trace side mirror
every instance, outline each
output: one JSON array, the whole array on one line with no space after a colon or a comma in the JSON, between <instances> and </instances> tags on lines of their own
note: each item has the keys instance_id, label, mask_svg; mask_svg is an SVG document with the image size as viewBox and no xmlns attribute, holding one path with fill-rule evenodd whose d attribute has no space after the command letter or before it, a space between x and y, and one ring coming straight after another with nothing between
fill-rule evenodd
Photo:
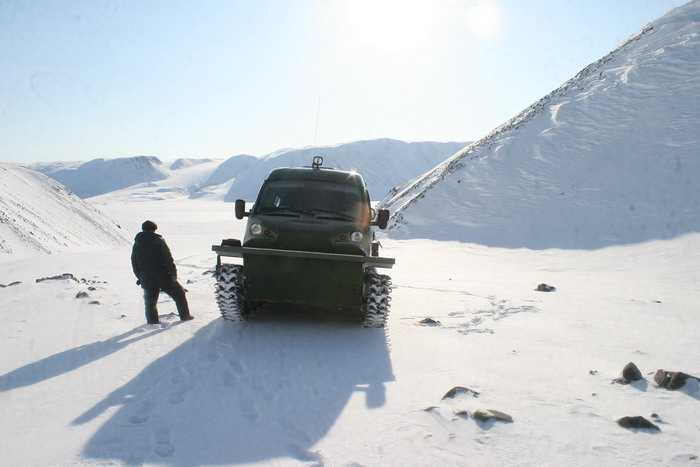
<instances>
[{"instance_id":1,"label":"side mirror","mask_svg":"<svg viewBox=\"0 0 700 467\"><path fill-rule=\"evenodd\" d=\"M242 219L247 216L250 215L248 214L250 213L245 211L245 200L239 199L238 198L235 202L235 215L237 219Z\"/></svg>"},{"instance_id":2,"label":"side mirror","mask_svg":"<svg viewBox=\"0 0 700 467\"><path fill-rule=\"evenodd\" d=\"M390 215L390 214L389 210L385 209L379 209L377 213L376 220L375 224L381 229L385 229L387 227Z\"/></svg>"}]
</instances>

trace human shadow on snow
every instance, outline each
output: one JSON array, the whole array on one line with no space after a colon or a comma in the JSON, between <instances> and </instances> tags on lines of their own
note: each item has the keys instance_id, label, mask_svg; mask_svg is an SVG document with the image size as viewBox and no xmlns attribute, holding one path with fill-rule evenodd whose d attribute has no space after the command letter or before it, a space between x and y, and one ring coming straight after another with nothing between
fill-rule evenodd
<instances>
[{"instance_id":1,"label":"human shadow on snow","mask_svg":"<svg viewBox=\"0 0 700 467\"><path fill-rule=\"evenodd\" d=\"M31 363L0 376L0 392L11 390L32 385L72 371L112 354L133 343L152 336L165 330L167 328L150 328L146 326L140 326L129 331L107 339L83 345L61 352Z\"/></svg>"},{"instance_id":2,"label":"human shadow on snow","mask_svg":"<svg viewBox=\"0 0 700 467\"><path fill-rule=\"evenodd\" d=\"M394 381L385 331L381 329L363 329L355 324L279 319L232 323L217 319L196 332L193 337L151 364L130 381L110 394L75 420L73 424L85 424L109 412L108 418L83 448L83 456L95 459L115 459L127 463L160 462L184 466L250 463L288 457L303 461L321 461L321 455L312 448L333 426L353 394L359 393L368 409L377 408L385 404L385 382Z\"/></svg>"}]
</instances>

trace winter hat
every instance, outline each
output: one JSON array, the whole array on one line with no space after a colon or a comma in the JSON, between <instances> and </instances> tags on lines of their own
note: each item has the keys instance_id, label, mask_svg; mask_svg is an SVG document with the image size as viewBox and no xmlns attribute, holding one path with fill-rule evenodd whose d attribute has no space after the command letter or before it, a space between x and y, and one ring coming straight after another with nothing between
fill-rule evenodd
<instances>
[{"instance_id":1,"label":"winter hat","mask_svg":"<svg viewBox=\"0 0 700 467\"><path fill-rule=\"evenodd\" d=\"M145 231L149 231L153 232L157 230L157 225L153 222L149 220L146 220L142 225L142 230Z\"/></svg>"}]
</instances>

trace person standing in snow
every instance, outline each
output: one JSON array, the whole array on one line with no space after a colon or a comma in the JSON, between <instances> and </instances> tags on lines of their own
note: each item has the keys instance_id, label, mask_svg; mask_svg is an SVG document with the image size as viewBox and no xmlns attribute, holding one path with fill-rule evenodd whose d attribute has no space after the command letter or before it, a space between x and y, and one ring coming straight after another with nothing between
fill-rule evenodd
<instances>
[{"instance_id":1,"label":"person standing in snow","mask_svg":"<svg viewBox=\"0 0 700 467\"><path fill-rule=\"evenodd\" d=\"M177 271L170 251L164 239L159 235L155 233L157 226L154 222L147 220L142 225L142 231L136 235L132 251L131 259L133 271L137 279L137 284L144 289L145 313L148 324L158 324L159 320L157 308L157 302L160 292L163 291L175 301L181 322L193 319L190 314L184 288L177 282Z\"/></svg>"}]
</instances>

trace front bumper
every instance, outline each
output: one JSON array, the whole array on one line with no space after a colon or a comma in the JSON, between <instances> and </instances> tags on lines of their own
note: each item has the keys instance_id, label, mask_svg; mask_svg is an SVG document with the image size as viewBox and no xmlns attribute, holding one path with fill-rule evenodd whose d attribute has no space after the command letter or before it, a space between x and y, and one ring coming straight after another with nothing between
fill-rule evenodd
<instances>
[{"instance_id":1,"label":"front bumper","mask_svg":"<svg viewBox=\"0 0 700 467\"><path fill-rule=\"evenodd\" d=\"M238 257L243 258L245 274L245 294L247 300L268 303L281 303L320 307L333 310L356 312L361 309L363 302L363 285L364 269L368 267L391 268L396 261L392 258L286 250L223 245L214 245L211 249L217 253L217 265L221 264L221 257Z\"/></svg>"},{"instance_id":2,"label":"front bumper","mask_svg":"<svg viewBox=\"0 0 700 467\"><path fill-rule=\"evenodd\" d=\"M232 257L259 256L298 258L328 261L335 261L351 263L360 263L365 267L388 268L392 268L395 263L394 258L328 253L323 253L307 251L286 250L235 246L212 245L212 251L216 252L218 256Z\"/></svg>"}]
</instances>

